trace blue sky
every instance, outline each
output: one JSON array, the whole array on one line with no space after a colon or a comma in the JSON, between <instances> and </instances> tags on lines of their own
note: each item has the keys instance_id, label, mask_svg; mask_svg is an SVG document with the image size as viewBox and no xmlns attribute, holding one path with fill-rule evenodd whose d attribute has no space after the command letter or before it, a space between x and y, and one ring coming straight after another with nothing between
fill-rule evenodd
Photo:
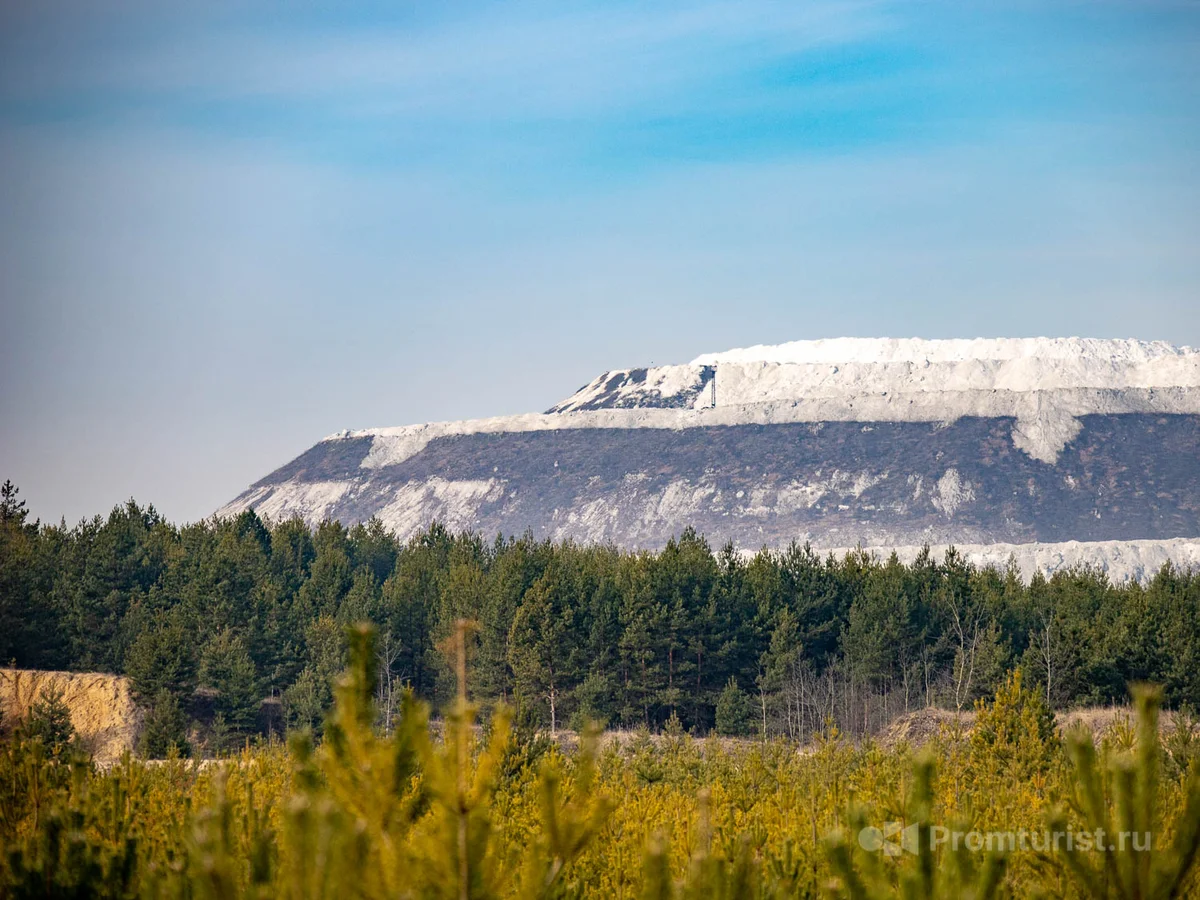
<instances>
[{"instance_id":1,"label":"blue sky","mask_svg":"<svg viewBox=\"0 0 1200 900\"><path fill-rule=\"evenodd\" d=\"M201 517L326 434L339 429L542 410L606 368L681 361L725 347L824 336L1126 335L1200 346L1200 10L1196 2L849 2L310 4L49 1L0 5L0 300L5 328L0 475L18 482L37 516L73 521L134 495L182 521Z\"/></svg>"}]
</instances>

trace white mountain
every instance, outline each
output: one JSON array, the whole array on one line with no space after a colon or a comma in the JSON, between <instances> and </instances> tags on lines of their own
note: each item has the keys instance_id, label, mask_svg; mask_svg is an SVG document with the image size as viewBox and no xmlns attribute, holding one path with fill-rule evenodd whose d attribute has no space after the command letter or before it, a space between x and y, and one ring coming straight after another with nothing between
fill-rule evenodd
<instances>
[{"instance_id":1,"label":"white mountain","mask_svg":"<svg viewBox=\"0 0 1200 900\"><path fill-rule=\"evenodd\" d=\"M298 515L312 521L331 515L349 523L377 516L404 537L436 519L455 527L654 546L691 524L717 542L732 540L747 548L807 540L820 547L968 544L985 549L994 544L1065 544L1063 551L1017 553L1035 568L1080 561L1121 570L1116 559L1189 558L1183 542L1200 535L1200 352L1160 342L1071 338L948 340L842 338L753 347L701 355L688 364L608 371L545 413L335 433L234 500L220 514L251 508L274 518ZM1113 548L1127 541L1151 541L1155 547ZM1140 562L1125 573L1142 577L1150 564Z\"/></svg>"}]
</instances>

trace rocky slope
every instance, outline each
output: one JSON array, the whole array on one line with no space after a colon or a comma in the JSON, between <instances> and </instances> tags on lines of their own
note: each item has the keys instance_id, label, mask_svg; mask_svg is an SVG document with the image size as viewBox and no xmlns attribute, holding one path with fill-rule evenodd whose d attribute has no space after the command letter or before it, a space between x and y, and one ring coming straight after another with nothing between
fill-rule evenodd
<instances>
[{"instance_id":1,"label":"rocky slope","mask_svg":"<svg viewBox=\"0 0 1200 900\"><path fill-rule=\"evenodd\" d=\"M344 432L331 436L257 483L219 512L226 515L251 507L268 517L338 518L350 524L376 515L404 538L437 518L450 527L561 538L655 547L689 524L719 543L729 539L747 548L807 540L820 547L1083 542L1090 546L1025 557L1106 564L1113 558L1158 558L1156 549L1114 550L1111 543L1146 542L1200 538L1200 353L1160 342L1048 339L952 341L841 339L757 347L701 356L687 364L606 372L544 414Z\"/></svg>"}]
</instances>

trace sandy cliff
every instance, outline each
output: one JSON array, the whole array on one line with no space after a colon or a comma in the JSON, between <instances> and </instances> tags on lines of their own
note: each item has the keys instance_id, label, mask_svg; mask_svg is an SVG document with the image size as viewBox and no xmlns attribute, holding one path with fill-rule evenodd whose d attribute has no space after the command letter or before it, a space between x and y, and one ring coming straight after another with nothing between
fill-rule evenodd
<instances>
[{"instance_id":1,"label":"sandy cliff","mask_svg":"<svg viewBox=\"0 0 1200 900\"><path fill-rule=\"evenodd\" d=\"M26 716L33 704L49 690L59 688L70 711L74 728L99 765L107 765L116 761L124 751L135 746L142 722L142 712L133 700L129 680L125 677L106 674L0 669L0 709L6 727Z\"/></svg>"}]
</instances>

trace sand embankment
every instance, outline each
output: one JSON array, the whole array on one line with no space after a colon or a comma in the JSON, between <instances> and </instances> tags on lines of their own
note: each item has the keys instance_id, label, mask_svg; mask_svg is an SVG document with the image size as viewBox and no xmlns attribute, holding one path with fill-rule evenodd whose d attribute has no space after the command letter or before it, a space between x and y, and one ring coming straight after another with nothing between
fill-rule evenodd
<instances>
[{"instance_id":1,"label":"sand embankment","mask_svg":"<svg viewBox=\"0 0 1200 900\"><path fill-rule=\"evenodd\" d=\"M118 760L123 752L134 748L142 725L143 713L133 700L129 678L106 674L27 670L6 668L0 670L0 710L5 728L9 728L26 716L33 705L50 690L59 689L69 709L73 727L99 766L109 765Z\"/></svg>"}]
</instances>

